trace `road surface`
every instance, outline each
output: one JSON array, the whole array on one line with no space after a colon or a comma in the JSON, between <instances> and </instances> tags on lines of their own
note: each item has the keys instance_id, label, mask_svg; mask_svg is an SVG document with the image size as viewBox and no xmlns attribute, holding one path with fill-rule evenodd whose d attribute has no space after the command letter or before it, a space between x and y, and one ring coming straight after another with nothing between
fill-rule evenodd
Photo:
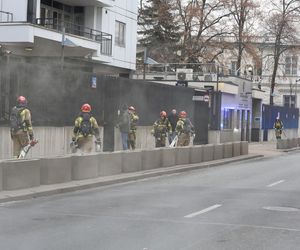
<instances>
[{"instance_id":1,"label":"road surface","mask_svg":"<svg viewBox=\"0 0 300 250\"><path fill-rule=\"evenodd\" d=\"M83 191L34 199L25 201L0 204L0 235L1 249L10 250L61 250L88 250L92 249L115 250L155 250L246 249L281 249L300 249L300 153L295 152L286 155L265 159L255 160L159 177Z\"/></svg>"}]
</instances>

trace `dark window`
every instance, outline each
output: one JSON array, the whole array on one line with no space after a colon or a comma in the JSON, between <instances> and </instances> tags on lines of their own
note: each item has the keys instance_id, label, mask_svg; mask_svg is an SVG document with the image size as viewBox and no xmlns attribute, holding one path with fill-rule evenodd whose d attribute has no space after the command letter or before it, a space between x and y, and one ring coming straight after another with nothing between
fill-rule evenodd
<instances>
[{"instance_id":1,"label":"dark window","mask_svg":"<svg viewBox=\"0 0 300 250\"><path fill-rule=\"evenodd\" d=\"M48 5L48 6L52 6L52 0L41 0L41 4Z\"/></svg>"},{"instance_id":2,"label":"dark window","mask_svg":"<svg viewBox=\"0 0 300 250\"><path fill-rule=\"evenodd\" d=\"M126 24L118 21L116 21L115 24L115 41L116 45L121 47L125 47L126 28Z\"/></svg>"},{"instance_id":3,"label":"dark window","mask_svg":"<svg viewBox=\"0 0 300 250\"><path fill-rule=\"evenodd\" d=\"M224 109L223 114L223 129L231 129L234 127L232 126L233 116L234 110L232 109Z\"/></svg>"},{"instance_id":4,"label":"dark window","mask_svg":"<svg viewBox=\"0 0 300 250\"><path fill-rule=\"evenodd\" d=\"M283 103L285 107L290 107L295 108L296 106L296 102L297 100L295 95L284 95L283 98Z\"/></svg>"},{"instance_id":5,"label":"dark window","mask_svg":"<svg viewBox=\"0 0 300 250\"><path fill-rule=\"evenodd\" d=\"M288 75L297 75L297 69L298 57L296 56L287 56L285 59L285 74Z\"/></svg>"},{"instance_id":6,"label":"dark window","mask_svg":"<svg viewBox=\"0 0 300 250\"><path fill-rule=\"evenodd\" d=\"M64 5L64 10L65 12L72 13L72 6L66 5Z\"/></svg>"},{"instance_id":7,"label":"dark window","mask_svg":"<svg viewBox=\"0 0 300 250\"><path fill-rule=\"evenodd\" d=\"M28 0L27 9L27 21L31 23L34 23L36 18L36 0Z\"/></svg>"},{"instance_id":8,"label":"dark window","mask_svg":"<svg viewBox=\"0 0 300 250\"><path fill-rule=\"evenodd\" d=\"M77 7L74 7L74 13L84 13L84 8L79 6L75 6Z\"/></svg>"},{"instance_id":9,"label":"dark window","mask_svg":"<svg viewBox=\"0 0 300 250\"><path fill-rule=\"evenodd\" d=\"M53 7L57 9L63 10L63 4L56 1L53 2Z\"/></svg>"}]
</instances>

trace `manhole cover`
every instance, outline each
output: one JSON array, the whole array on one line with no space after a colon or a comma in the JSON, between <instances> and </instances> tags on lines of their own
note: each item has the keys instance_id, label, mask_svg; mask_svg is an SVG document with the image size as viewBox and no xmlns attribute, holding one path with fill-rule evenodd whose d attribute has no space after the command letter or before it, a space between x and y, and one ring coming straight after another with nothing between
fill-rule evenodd
<instances>
[{"instance_id":1,"label":"manhole cover","mask_svg":"<svg viewBox=\"0 0 300 250\"><path fill-rule=\"evenodd\" d=\"M298 208L288 207L277 207L269 206L267 207L263 207L263 209L275 211L290 212L296 212L300 210Z\"/></svg>"}]
</instances>

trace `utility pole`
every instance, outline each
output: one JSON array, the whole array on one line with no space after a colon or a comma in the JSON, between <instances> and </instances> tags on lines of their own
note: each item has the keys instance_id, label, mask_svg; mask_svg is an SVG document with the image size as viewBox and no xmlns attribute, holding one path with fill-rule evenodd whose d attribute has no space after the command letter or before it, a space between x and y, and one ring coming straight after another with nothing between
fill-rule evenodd
<instances>
[{"instance_id":1,"label":"utility pole","mask_svg":"<svg viewBox=\"0 0 300 250\"><path fill-rule=\"evenodd\" d=\"M64 55L65 39L65 28L63 23L62 32L62 42L61 57L61 70L63 70L64 66Z\"/></svg>"},{"instance_id":2,"label":"utility pole","mask_svg":"<svg viewBox=\"0 0 300 250\"><path fill-rule=\"evenodd\" d=\"M218 94L219 91L219 65L217 65L217 83L216 90Z\"/></svg>"},{"instance_id":3,"label":"utility pole","mask_svg":"<svg viewBox=\"0 0 300 250\"><path fill-rule=\"evenodd\" d=\"M146 71L147 57L147 48L144 48L144 53L143 68L143 80L147 79L146 78Z\"/></svg>"}]
</instances>

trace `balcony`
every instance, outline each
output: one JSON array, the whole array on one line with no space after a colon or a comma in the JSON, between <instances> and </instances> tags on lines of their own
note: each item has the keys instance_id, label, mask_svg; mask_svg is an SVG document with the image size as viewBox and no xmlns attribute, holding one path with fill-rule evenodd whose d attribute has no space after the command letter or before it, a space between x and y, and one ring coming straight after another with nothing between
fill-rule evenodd
<instances>
[{"instance_id":1,"label":"balcony","mask_svg":"<svg viewBox=\"0 0 300 250\"><path fill-rule=\"evenodd\" d=\"M112 35L107 33L103 32L70 22L66 22L56 18L36 18L34 24L45 27L45 28L56 31L61 33L63 32L63 28L65 29L65 33L82 37L98 42L100 45L100 52L102 55L111 56L112 54Z\"/></svg>"},{"instance_id":2,"label":"balcony","mask_svg":"<svg viewBox=\"0 0 300 250\"><path fill-rule=\"evenodd\" d=\"M113 0L60 0L59 2L73 6L75 5L80 6L91 6L108 7L112 7L113 5Z\"/></svg>"},{"instance_id":3,"label":"balcony","mask_svg":"<svg viewBox=\"0 0 300 250\"><path fill-rule=\"evenodd\" d=\"M13 22L13 13L4 11L0 11L0 22Z\"/></svg>"}]
</instances>

